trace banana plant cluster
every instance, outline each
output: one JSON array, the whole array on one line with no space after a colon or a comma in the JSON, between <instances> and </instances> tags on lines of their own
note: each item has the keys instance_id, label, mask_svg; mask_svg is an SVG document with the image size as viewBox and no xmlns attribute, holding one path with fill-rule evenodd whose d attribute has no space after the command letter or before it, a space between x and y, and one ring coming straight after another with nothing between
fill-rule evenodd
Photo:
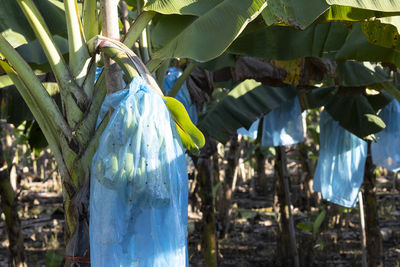
<instances>
[{"instance_id":1,"label":"banana plant cluster","mask_svg":"<svg viewBox=\"0 0 400 267\"><path fill-rule=\"evenodd\" d=\"M23 0L2 0L0 4L0 18L5 18L0 25L0 66L17 89L35 118L52 150L63 178L65 206L68 227L67 240L77 228L77 214L85 213L74 203L85 181L102 132L107 124L106 118L96 130L96 120L107 90L103 73L94 83L100 52L114 59L121 67L128 82L136 75L142 76L158 94L162 94L152 73L160 69L157 80L160 85L171 58L187 58L199 65L222 68L235 66L237 57L249 56L271 61L272 66L288 74L278 81L283 85L294 84L310 90L305 91L310 106L325 106L335 119L341 120L341 125L363 138L385 126L377 119L376 111L389 100L381 94L377 97L365 94L366 87L380 91L384 89L400 101L400 94L393 82L393 77L384 72L387 65L393 70L400 66L399 46L398 42L400 5L397 1L381 0L209 0L170 0L126 1L131 10L127 17L134 21L121 42L101 36L99 29L99 6L97 0L86 0L79 4L77 0L47 0L43 1ZM244 126L249 127L253 120L293 97L276 86L255 81L253 77L245 77L237 81L232 91L199 122L200 129L224 142L237 128ZM201 133L190 121L182 105L171 97L165 97L166 104L170 110L184 145L194 153L205 144ZM300 84L306 68L299 59L316 56L331 63L318 66L333 66L334 74L322 79L309 79L308 83ZM46 86L37 76L38 72L53 72L61 99L61 105L57 105ZM130 50L139 39L139 51L147 66ZM344 100L334 98L348 89L352 92L359 92ZM380 62L385 65L373 65L354 61L367 61ZM347 112L342 110L343 106L353 107Z\"/></svg>"},{"instance_id":2,"label":"banana plant cluster","mask_svg":"<svg viewBox=\"0 0 400 267\"><path fill-rule=\"evenodd\" d=\"M67 236L71 236L77 227L76 204L72 204L72 198L76 198L79 191L88 176L93 156L97 148L99 139L109 120L104 119L96 130L95 125L102 102L107 92L103 74L94 82L95 73L99 59L97 55L101 52L115 60L122 68L128 82L136 75L141 75L158 94L163 94L147 68L142 62L130 49L139 37L141 33L155 14L151 11L141 13L137 18L122 42L100 36L98 28L99 15L97 1L93 0L88 0L79 6L76 0L66 0L61 8L59 1L48 1L65 11L65 21L67 26L69 58L66 60L38 8L33 0L19 0L18 4L29 24L46 57L51 70L55 77L61 97L61 106L58 106L32 68L17 51L4 35L0 34L0 65L15 86L29 108L40 127L56 159L63 179L64 197L67 222ZM176 100L165 96L165 101L171 112L185 147L193 151L198 151L204 144L204 138L200 131L192 124L182 104Z\"/></svg>"}]
</instances>

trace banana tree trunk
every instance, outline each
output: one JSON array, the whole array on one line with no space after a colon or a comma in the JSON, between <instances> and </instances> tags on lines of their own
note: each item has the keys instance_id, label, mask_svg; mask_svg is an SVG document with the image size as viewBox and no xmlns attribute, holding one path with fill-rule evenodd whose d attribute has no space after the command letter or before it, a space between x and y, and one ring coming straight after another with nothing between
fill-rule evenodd
<instances>
[{"instance_id":1,"label":"banana tree trunk","mask_svg":"<svg viewBox=\"0 0 400 267\"><path fill-rule=\"evenodd\" d=\"M301 164L302 172L303 170L304 179L302 179L302 182L304 190L304 194L302 197L303 202L303 206L306 211L310 211L311 204L318 206L316 195L313 193L312 188L313 172L314 166L313 168L312 163L308 156L308 152L310 148L304 143L300 143L298 144L299 148L299 153Z\"/></svg>"},{"instance_id":2,"label":"banana tree trunk","mask_svg":"<svg viewBox=\"0 0 400 267\"><path fill-rule=\"evenodd\" d=\"M80 177L77 179L79 184L64 183L64 195L66 200L65 213L67 223L66 240L66 261L65 266L90 266L90 252L89 229L89 213L90 175L89 170L81 170L79 166L91 166L90 162L85 162L78 166L76 170L71 170L71 173L77 173ZM102 0L101 3L102 28L104 36L119 40L118 7L118 0ZM122 75L121 68L108 56L104 54L105 73L107 92L112 93L122 89ZM85 159L90 161L92 159Z\"/></svg>"},{"instance_id":3,"label":"banana tree trunk","mask_svg":"<svg viewBox=\"0 0 400 267\"><path fill-rule=\"evenodd\" d=\"M14 191L10 182L9 170L3 152L3 148L0 144L0 162L4 164L0 170L0 205L5 217L6 232L7 232L9 243L9 257L8 261L10 266L15 267L21 267L26 266L24 252L24 248L23 237L21 229L21 223L19 217L18 218L16 195Z\"/></svg>"},{"instance_id":4,"label":"banana tree trunk","mask_svg":"<svg viewBox=\"0 0 400 267\"><path fill-rule=\"evenodd\" d=\"M10 182L7 168L4 166L0 172L0 202L1 208L5 216L5 220L6 230L8 236L9 244L9 266L15 267L19 267L26 266L24 252L24 246L20 220L19 219L17 211L17 206L16 197Z\"/></svg>"},{"instance_id":5,"label":"banana tree trunk","mask_svg":"<svg viewBox=\"0 0 400 267\"><path fill-rule=\"evenodd\" d=\"M299 257L296 242L294 222L292 214L289 187L289 176L287 168L287 162L284 146L280 146L276 148L276 160L275 171L277 178L277 190L274 202L275 208L279 214L278 225L278 253L282 266L299 266Z\"/></svg>"},{"instance_id":6,"label":"banana tree trunk","mask_svg":"<svg viewBox=\"0 0 400 267\"><path fill-rule=\"evenodd\" d=\"M264 196L266 195L268 190L267 181L266 168L265 170L266 156L262 153L261 146L262 139L263 125L263 118L261 118L258 127L258 131L257 135L256 142L258 145L256 151L255 149L256 165L256 174L257 179L255 183L255 191L260 195Z\"/></svg>"},{"instance_id":7,"label":"banana tree trunk","mask_svg":"<svg viewBox=\"0 0 400 267\"><path fill-rule=\"evenodd\" d=\"M78 187L72 186L68 183L64 183L64 198L69 200L64 204L66 222L65 241L66 246L65 253L65 267L90 267L90 254L89 231L89 172L85 178L79 181L83 181Z\"/></svg>"},{"instance_id":8,"label":"banana tree trunk","mask_svg":"<svg viewBox=\"0 0 400 267\"><path fill-rule=\"evenodd\" d=\"M256 175L257 179L255 184L256 188L256 191L259 195L264 196L268 193L268 184L267 186L268 181L266 173L265 165L266 161L266 156L262 153L261 148L259 145L255 151L256 163Z\"/></svg>"},{"instance_id":9,"label":"banana tree trunk","mask_svg":"<svg viewBox=\"0 0 400 267\"><path fill-rule=\"evenodd\" d=\"M223 227L222 232L222 236L227 237L228 232L229 228L231 208L231 204L232 200L233 190L235 186L237 171L237 167L239 156L240 149L240 145L238 141L238 136L236 135L232 137L227 155L227 165L225 171L225 178L223 184L223 191L222 198L219 203L219 217L221 223Z\"/></svg>"},{"instance_id":10,"label":"banana tree trunk","mask_svg":"<svg viewBox=\"0 0 400 267\"><path fill-rule=\"evenodd\" d=\"M376 188L376 176L374 173L375 166L372 161L371 152L370 145L371 147L370 141L368 144L368 153L365 168L364 180L363 184L364 192L365 205L366 227L366 240L367 254L368 266L382 266L382 242L379 227L378 216L377 211Z\"/></svg>"},{"instance_id":11,"label":"banana tree trunk","mask_svg":"<svg viewBox=\"0 0 400 267\"><path fill-rule=\"evenodd\" d=\"M201 210L203 215L203 250L205 261L204 266L210 267L214 267L218 266L218 241L216 231L216 225L214 213L214 206L212 192L211 162L209 158L205 158L203 159L199 159L198 166L198 179L200 187L201 206Z\"/></svg>"}]
</instances>

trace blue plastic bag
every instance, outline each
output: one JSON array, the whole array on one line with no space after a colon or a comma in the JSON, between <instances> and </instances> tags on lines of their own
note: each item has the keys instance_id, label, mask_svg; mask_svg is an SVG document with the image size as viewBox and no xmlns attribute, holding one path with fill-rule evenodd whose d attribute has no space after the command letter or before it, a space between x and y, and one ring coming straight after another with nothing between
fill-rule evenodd
<instances>
[{"instance_id":1,"label":"blue plastic bag","mask_svg":"<svg viewBox=\"0 0 400 267\"><path fill-rule=\"evenodd\" d=\"M313 190L321 193L323 198L334 203L347 207L354 207L358 200L358 195L359 189L363 181L365 164L367 156L367 143L363 140L341 127L338 122L333 119L326 111L323 111L320 118L320 149L318 161L314 176Z\"/></svg>"},{"instance_id":2,"label":"blue plastic bag","mask_svg":"<svg viewBox=\"0 0 400 267\"><path fill-rule=\"evenodd\" d=\"M187 244L186 239L187 229L188 179L184 152L173 121L163 99L158 95L140 78L136 77L131 83L129 89L120 91L106 97L99 115L98 124L103 119L111 105L115 109L106 128L101 137L98 149L93 159L91 170L90 213L90 235L91 265L98 267L136 266L141 267L188 266Z\"/></svg>"},{"instance_id":3,"label":"blue plastic bag","mask_svg":"<svg viewBox=\"0 0 400 267\"><path fill-rule=\"evenodd\" d=\"M187 111L191 120L194 124L197 124L198 119L197 108L196 110L196 105L192 103L190 95L187 87L185 82L182 86L178 93L177 92L176 99L178 100L183 104ZM167 69L166 75L164 81L164 85L163 89L165 94L167 95L176 81L182 73L182 71L176 68L172 67L171 67Z\"/></svg>"},{"instance_id":4,"label":"blue plastic bag","mask_svg":"<svg viewBox=\"0 0 400 267\"><path fill-rule=\"evenodd\" d=\"M105 67L98 67L96 68L95 77L95 81L96 83L101 74L104 68ZM123 88L127 87L126 86L126 84L124 80L123 81ZM125 73L123 72L122 72L123 74Z\"/></svg>"},{"instance_id":5,"label":"blue plastic bag","mask_svg":"<svg viewBox=\"0 0 400 267\"><path fill-rule=\"evenodd\" d=\"M259 119L255 120L248 130L246 128L242 127L238 129L237 128L237 133L243 136L246 136L252 139L256 139L257 138L259 122Z\"/></svg>"},{"instance_id":6,"label":"blue plastic bag","mask_svg":"<svg viewBox=\"0 0 400 267\"><path fill-rule=\"evenodd\" d=\"M384 107L379 114L379 117L385 122L386 126L382 131L375 134L377 139L377 143L371 143L371 153L374 164L381 166L391 171L397 172L396 171L400 170L400 105L397 100L394 100Z\"/></svg>"},{"instance_id":7,"label":"blue plastic bag","mask_svg":"<svg viewBox=\"0 0 400 267\"><path fill-rule=\"evenodd\" d=\"M263 125L262 141L261 142L262 146L276 146L293 145L305 141L303 122L302 114L300 105L299 101L296 96L294 99L285 103L264 116Z\"/></svg>"}]
</instances>

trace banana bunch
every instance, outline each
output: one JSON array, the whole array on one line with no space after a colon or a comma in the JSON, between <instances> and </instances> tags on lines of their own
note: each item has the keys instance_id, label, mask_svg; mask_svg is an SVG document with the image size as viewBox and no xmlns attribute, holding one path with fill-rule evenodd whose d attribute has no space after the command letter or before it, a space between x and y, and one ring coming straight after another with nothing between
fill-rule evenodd
<instances>
[{"instance_id":1,"label":"banana bunch","mask_svg":"<svg viewBox=\"0 0 400 267\"><path fill-rule=\"evenodd\" d=\"M102 185L111 190L117 190L119 195L125 202L138 206L159 208L169 204L171 191L169 178L172 174L169 165L168 151L173 149L171 122L168 114L166 119L165 114L160 114L160 106L164 105L166 111L164 100L156 94L140 90L129 90L128 94L115 109L105 130L100 140L100 144L93 161L92 170L93 174Z\"/></svg>"}]
</instances>

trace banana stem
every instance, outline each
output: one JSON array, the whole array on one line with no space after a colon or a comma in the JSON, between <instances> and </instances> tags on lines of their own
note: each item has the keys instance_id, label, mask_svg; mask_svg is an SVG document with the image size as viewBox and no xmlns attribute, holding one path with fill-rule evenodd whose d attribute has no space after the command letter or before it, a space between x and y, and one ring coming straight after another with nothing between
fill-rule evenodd
<instances>
[{"instance_id":1,"label":"banana stem","mask_svg":"<svg viewBox=\"0 0 400 267\"><path fill-rule=\"evenodd\" d=\"M63 177L68 177L68 172L65 164L62 164L63 160L59 141L57 137L57 132L54 128L54 124L51 123L46 117L45 113L41 110L40 105L33 95L31 94L30 90L26 87L24 83L14 70L5 62L0 60L0 65L11 79L31 111L38 123L58 163L58 166L62 175L66 175ZM2 37L0 34L0 38Z\"/></svg>"},{"instance_id":2,"label":"banana stem","mask_svg":"<svg viewBox=\"0 0 400 267\"><path fill-rule=\"evenodd\" d=\"M102 29L104 36L115 39L119 40L120 38L119 34L118 15L118 0L101 0ZM104 58L104 65L106 78L106 82L107 90L108 94L121 90L123 88L122 81L122 75L121 68L112 59L105 55Z\"/></svg>"},{"instance_id":3,"label":"banana stem","mask_svg":"<svg viewBox=\"0 0 400 267\"><path fill-rule=\"evenodd\" d=\"M76 0L64 0L64 3L66 18L68 32L69 54L69 66L73 76L74 76L78 85L82 86L87 77L90 76L91 80L94 80L94 72L89 74L88 69L89 71L90 58L86 44L84 40L83 34L83 30L80 19ZM87 96L91 97L93 92L93 82L90 85L86 82L84 90Z\"/></svg>"},{"instance_id":4,"label":"banana stem","mask_svg":"<svg viewBox=\"0 0 400 267\"><path fill-rule=\"evenodd\" d=\"M193 70L195 66L193 63L189 63L187 67L185 69L181 76L178 77L168 94L168 96L173 97L175 97L190 74Z\"/></svg>"},{"instance_id":5,"label":"banana stem","mask_svg":"<svg viewBox=\"0 0 400 267\"><path fill-rule=\"evenodd\" d=\"M43 86L27 63L23 59L0 33L0 62L1 60L1 54L3 54L12 67L19 76L21 80L29 89L29 93L36 99L37 103L42 111L48 118L51 124L55 126L57 130L61 132L67 138L72 138L72 132L69 126L62 115L58 107L54 101Z\"/></svg>"},{"instance_id":6,"label":"banana stem","mask_svg":"<svg viewBox=\"0 0 400 267\"><path fill-rule=\"evenodd\" d=\"M134 22L131 26L128 32L123 40L123 42L127 47L132 48L140 36L142 31L143 31L154 16L156 13L152 11L143 11L136 19Z\"/></svg>"},{"instance_id":7,"label":"banana stem","mask_svg":"<svg viewBox=\"0 0 400 267\"><path fill-rule=\"evenodd\" d=\"M67 65L62 56L60 51L56 45L54 40L39 11L32 0L18 0L18 3L24 13L35 33L44 51L52 69L62 90L59 90L65 99L68 93L72 93L76 101L76 105L84 110L88 102L87 96L83 91L76 83L69 71Z\"/></svg>"},{"instance_id":8,"label":"banana stem","mask_svg":"<svg viewBox=\"0 0 400 267\"><path fill-rule=\"evenodd\" d=\"M85 0L83 4L83 13L82 20L84 35L87 41L98 34L98 30L97 9L97 1L95 0Z\"/></svg>"}]
</instances>

